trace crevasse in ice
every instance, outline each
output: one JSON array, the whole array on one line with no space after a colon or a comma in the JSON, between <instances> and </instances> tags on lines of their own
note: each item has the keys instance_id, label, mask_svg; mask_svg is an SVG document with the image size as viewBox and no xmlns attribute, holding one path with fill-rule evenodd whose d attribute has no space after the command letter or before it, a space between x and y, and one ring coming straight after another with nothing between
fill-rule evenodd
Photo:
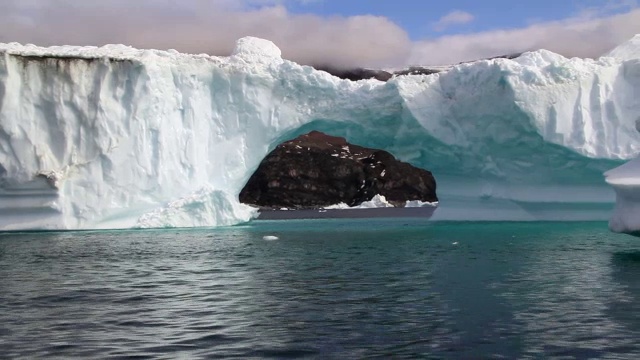
<instances>
[{"instance_id":1,"label":"crevasse in ice","mask_svg":"<svg viewBox=\"0 0 640 360\"><path fill-rule=\"evenodd\" d=\"M239 203L237 194L267 152L281 142L313 129L348 138L350 142L389 151L402 160L432 170L438 182L439 207L434 219L538 220L545 219L606 219L613 205L613 192L602 180L602 173L635 156L640 148L640 134L635 131L635 122L640 116L640 36L598 59L569 59L544 50L527 53L515 60L497 59L458 65L438 75L399 76L385 83L374 80L352 82L282 59L278 48L269 41L248 37L239 40L232 57L181 54L175 51L140 50L120 45L100 47L40 47L12 43L0 45L0 229L72 229L230 225L249 220L255 211Z\"/></svg>"}]
</instances>

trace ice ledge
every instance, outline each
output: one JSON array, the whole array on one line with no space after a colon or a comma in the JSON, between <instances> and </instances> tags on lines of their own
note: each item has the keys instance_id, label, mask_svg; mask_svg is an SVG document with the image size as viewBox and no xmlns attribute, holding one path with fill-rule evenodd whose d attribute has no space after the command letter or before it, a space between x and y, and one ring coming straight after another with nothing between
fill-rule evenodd
<instances>
[{"instance_id":1,"label":"ice ledge","mask_svg":"<svg viewBox=\"0 0 640 360\"><path fill-rule=\"evenodd\" d=\"M28 57L57 58L99 59L104 58L123 60L132 60L141 57L145 52L164 53L168 54L170 53L157 50L141 50L129 46L112 44L100 47L90 46L63 46L41 47L31 44L22 44L13 42L11 43L0 43L0 53Z\"/></svg>"},{"instance_id":2,"label":"ice ledge","mask_svg":"<svg viewBox=\"0 0 640 360\"><path fill-rule=\"evenodd\" d=\"M191 54L181 53L173 49L166 50L140 49L121 44L110 44L98 47L94 46L72 46L68 45L45 47L29 44L22 44L15 42L9 43L0 43L0 54L7 54L28 57L57 58L100 59L129 60L137 60L151 55L161 58L197 58L220 59L229 57L214 56L206 54ZM258 63L262 64L274 62L278 63L282 61L282 51L271 41L251 36L247 36L237 40L234 50L231 55L231 59L239 59L249 63ZM608 53L601 58L613 58L619 61L623 61L640 58L640 33ZM560 55L544 50L540 50L523 54L518 61L523 62L532 62L532 56L535 63L541 57L548 61L552 59L565 59ZM453 66L445 66L440 70L448 70Z\"/></svg>"},{"instance_id":3,"label":"ice ledge","mask_svg":"<svg viewBox=\"0 0 640 360\"><path fill-rule=\"evenodd\" d=\"M62 46L42 47L30 44L13 43L0 43L0 53L28 57L55 58L100 59L129 60L137 60L149 56L155 56L161 58L200 58L219 59L224 58L205 54L185 54L172 49L167 50L139 49L130 46L119 44L110 44L99 47L93 46ZM244 37L236 41L236 46L230 58L240 59L248 63L259 63L282 62L282 51L271 41L253 37Z\"/></svg>"}]
</instances>

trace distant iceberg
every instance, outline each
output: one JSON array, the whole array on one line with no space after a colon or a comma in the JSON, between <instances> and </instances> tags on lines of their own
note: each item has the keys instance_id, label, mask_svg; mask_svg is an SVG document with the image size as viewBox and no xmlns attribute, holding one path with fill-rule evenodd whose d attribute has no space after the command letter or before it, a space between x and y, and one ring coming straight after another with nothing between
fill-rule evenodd
<instances>
[{"instance_id":1,"label":"distant iceberg","mask_svg":"<svg viewBox=\"0 0 640 360\"><path fill-rule=\"evenodd\" d=\"M386 149L400 159L430 170L438 181L440 202L433 219L543 220L607 218L614 204L614 194L602 179L602 173L635 157L640 149L640 135L633 127L640 113L640 37L636 37L600 59L568 59L545 50L526 53L515 59L493 59L458 65L438 74L399 76L384 82L375 80L349 81L282 59L279 49L269 41L248 37L239 40L232 57L181 54L175 51L140 50L125 46L40 48L32 45L0 44L0 230L215 226L235 224L253 219L255 210L238 202L238 194L263 157L280 142L315 129L370 147Z\"/></svg>"}]
</instances>

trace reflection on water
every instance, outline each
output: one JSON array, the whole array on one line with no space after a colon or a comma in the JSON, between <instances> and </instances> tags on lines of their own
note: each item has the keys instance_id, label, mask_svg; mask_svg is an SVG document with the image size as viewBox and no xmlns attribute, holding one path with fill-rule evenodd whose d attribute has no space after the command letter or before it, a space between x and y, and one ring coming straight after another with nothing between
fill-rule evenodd
<instances>
[{"instance_id":1,"label":"reflection on water","mask_svg":"<svg viewBox=\"0 0 640 360\"><path fill-rule=\"evenodd\" d=\"M624 296L612 299L609 311L610 315L630 330L636 333L640 333L640 250L634 250L630 251L619 251L614 253L612 257L612 276L614 280L621 288L624 293Z\"/></svg>"},{"instance_id":2,"label":"reflection on water","mask_svg":"<svg viewBox=\"0 0 640 360\"><path fill-rule=\"evenodd\" d=\"M640 358L640 242L633 237L610 234L602 223L431 223L414 220L378 220L269 221L228 229L10 234L0 234L0 348L6 357L107 357L111 356L164 357L316 357L320 358L397 357L489 358ZM263 241L265 235L278 235L279 241Z\"/></svg>"},{"instance_id":3,"label":"reflection on water","mask_svg":"<svg viewBox=\"0 0 640 360\"><path fill-rule=\"evenodd\" d=\"M571 238L561 239L565 243L547 242L540 244L530 251L530 257L521 272L511 275L504 286L504 295L514 307L514 317L522 335L525 355L545 354L549 356L569 356L575 358L602 358L605 354L626 353L637 347L635 333L612 317L609 310L612 302L629 302L629 295L621 285L613 279L610 265L611 257L609 253L597 251L591 244L575 244ZM597 241L595 235L592 240Z\"/></svg>"}]
</instances>

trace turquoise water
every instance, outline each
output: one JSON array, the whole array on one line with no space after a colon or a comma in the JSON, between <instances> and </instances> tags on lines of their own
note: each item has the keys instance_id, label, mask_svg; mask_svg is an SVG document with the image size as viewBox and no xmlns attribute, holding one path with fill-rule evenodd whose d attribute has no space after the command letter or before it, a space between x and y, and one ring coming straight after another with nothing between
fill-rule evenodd
<instances>
[{"instance_id":1,"label":"turquoise water","mask_svg":"<svg viewBox=\"0 0 640 360\"><path fill-rule=\"evenodd\" d=\"M373 357L472 358L598 358L639 359L640 351L640 239L609 233L605 223L437 223L414 220L335 220L255 222L250 225L221 229L0 234L0 357L106 358L111 357L160 358L369 358ZM265 235L276 235L280 240L264 241Z\"/></svg>"}]
</instances>

